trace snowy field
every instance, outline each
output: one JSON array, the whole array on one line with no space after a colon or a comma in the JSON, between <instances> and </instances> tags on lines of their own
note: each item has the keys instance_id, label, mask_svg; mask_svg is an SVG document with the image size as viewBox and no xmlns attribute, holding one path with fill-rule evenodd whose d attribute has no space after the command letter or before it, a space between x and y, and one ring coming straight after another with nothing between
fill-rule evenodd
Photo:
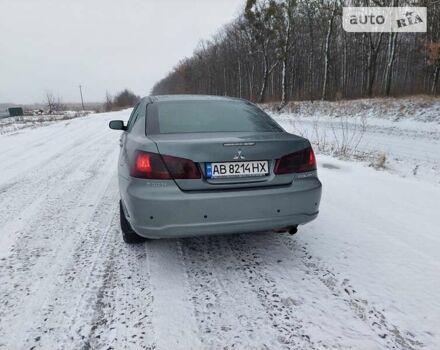
<instances>
[{"instance_id":1,"label":"snowy field","mask_svg":"<svg viewBox=\"0 0 440 350\"><path fill-rule=\"evenodd\" d=\"M66 111L59 114L25 115L27 116L8 117L0 118L0 134L11 134L25 128L37 128L43 126L48 125L54 122L63 120L67 120L87 115L95 112L91 111Z\"/></svg>"},{"instance_id":2,"label":"snowy field","mask_svg":"<svg viewBox=\"0 0 440 350\"><path fill-rule=\"evenodd\" d=\"M438 349L440 342L440 190L438 178L405 172L419 162L435 174L440 156L438 119L427 121L407 117L395 122L372 114L360 147L367 151L387 152L388 158L397 158L402 166L393 168L397 161L380 170L368 166L368 162L343 161L330 156L328 152L318 153L319 172L323 185L321 211L317 220L300 228L298 235L266 233L154 241L135 246L124 245L119 231L118 196L116 169L119 133L106 127L110 119L128 119L128 111L88 116L0 135L0 349L366 349ZM301 123L296 112L276 117L285 127L307 129L308 115ZM326 125L333 125L333 118L323 116Z\"/></svg>"},{"instance_id":3,"label":"snowy field","mask_svg":"<svg viewBox=\"0 0 440 350\"><path fill-rule=\"evenodd\" d=\"M289 131L309 138L314 144L317 151L325 154L338 155L344 158L365 160L375 165L379 159L386 159L381 168L398 175L417 178L440 184L440 99L424 96L402 99L385 99L381 98L334 102L319 101L294 103L286 107L282 113L271 113L278 122Z\"/></svg>"}]
</instances>

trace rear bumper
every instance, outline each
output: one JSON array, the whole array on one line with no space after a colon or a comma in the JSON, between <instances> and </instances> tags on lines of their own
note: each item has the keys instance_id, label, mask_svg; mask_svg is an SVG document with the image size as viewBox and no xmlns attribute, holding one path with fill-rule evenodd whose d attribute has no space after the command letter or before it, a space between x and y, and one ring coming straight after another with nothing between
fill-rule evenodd
<instances>
[{"instance_id":1,"label":"rear bumper","mask_svg":"<svg viewBox=\"0 0 440 350\"><path fill-rule=\"evenodd\" d=\"M183 192L171 181L156 181L120 178L120 184L121 194L128 220L133 228L139 235L149 238L169 238L216 234L239 233L272 230L306 223L316 218L318 213L321 195L321 184L317 177L310 177L295 180L291 185L279 187L228 191L219 191Z\"/></svg>"}]
</instances>

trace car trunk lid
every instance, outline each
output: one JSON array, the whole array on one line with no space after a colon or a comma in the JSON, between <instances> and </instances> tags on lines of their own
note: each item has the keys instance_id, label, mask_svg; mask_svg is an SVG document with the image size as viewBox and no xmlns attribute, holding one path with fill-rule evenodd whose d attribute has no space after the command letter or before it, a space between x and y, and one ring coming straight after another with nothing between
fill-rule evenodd
<instances>
[{"instance_id":1,"label":"car trunk lid","mask_svg":"<svg viewBox=\"0 0 440 350\"><path fill-rule=\"evenodd\" d=\"M308 141L301 137L284 132L263 132L255 133L251 132L221 133L215 133L158 134L149 136L155 143L160 154L189 159L196 163L202 174L202 179L175 179L176 184L183 190L188 191L212 190L285 185L292 181L292 175L275 176L273 172L275 161L285 155L303 149L309 145ZM209 178L206 167L207 163L228 162L236 162L239 161L243 162L252 161L268 161L268 174L261 176L247 176L220 178Z\"/></svg>"}]
</instances>

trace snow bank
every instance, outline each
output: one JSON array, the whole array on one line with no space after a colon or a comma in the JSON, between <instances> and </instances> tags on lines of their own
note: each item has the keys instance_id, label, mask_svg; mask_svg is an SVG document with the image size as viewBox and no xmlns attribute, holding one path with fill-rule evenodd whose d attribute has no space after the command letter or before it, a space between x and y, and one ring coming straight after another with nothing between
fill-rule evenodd
<instances>
[{"instance_id":1,"label":"snow bank","mask_svg":"<svg viewBox=\"0 0 440 350\"><path fill-rule=\"evenodd\" d=\"M317 152L342 158L363 160L378 168L404 176L428 180L440 184L440 99L425 97L413 97L405 99L367 99L348 101L330 102L326 101L304 102L296 102L288 105L284 111L275 112L274 104L265 107L272 115L287 131L301 135L311 140Z\"/></svg>"}]
</instances>

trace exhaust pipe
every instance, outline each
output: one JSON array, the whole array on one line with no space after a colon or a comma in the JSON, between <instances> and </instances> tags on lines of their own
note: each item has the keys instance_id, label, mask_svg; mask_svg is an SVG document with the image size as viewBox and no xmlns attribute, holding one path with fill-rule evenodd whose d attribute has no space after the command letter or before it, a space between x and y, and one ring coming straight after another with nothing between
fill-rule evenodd
<instances>
[{"instance_id":1,"label":"exhaust pipe","mask_svg":"<svg viewBox=\"0 0 440 350\"><path fill-rule=\"evenodd\" d=\"M272 231L275 233L285 233L287 231L290 235L294 235L298 230L298 226L291 226L289 227L282 228L280 229L276 229Z\"/></svg>"},{"instance_id":2,"label":"exhaust pipe","mask_svg":"<svg viewBox=\"0 0 440 350\"><path fill-rule=\"evenodd\" d=\"M298 226L293 226L289 228L288 231L290 235L292 235L296 234L298 230Z\"/></svg>"}]
</instances>

